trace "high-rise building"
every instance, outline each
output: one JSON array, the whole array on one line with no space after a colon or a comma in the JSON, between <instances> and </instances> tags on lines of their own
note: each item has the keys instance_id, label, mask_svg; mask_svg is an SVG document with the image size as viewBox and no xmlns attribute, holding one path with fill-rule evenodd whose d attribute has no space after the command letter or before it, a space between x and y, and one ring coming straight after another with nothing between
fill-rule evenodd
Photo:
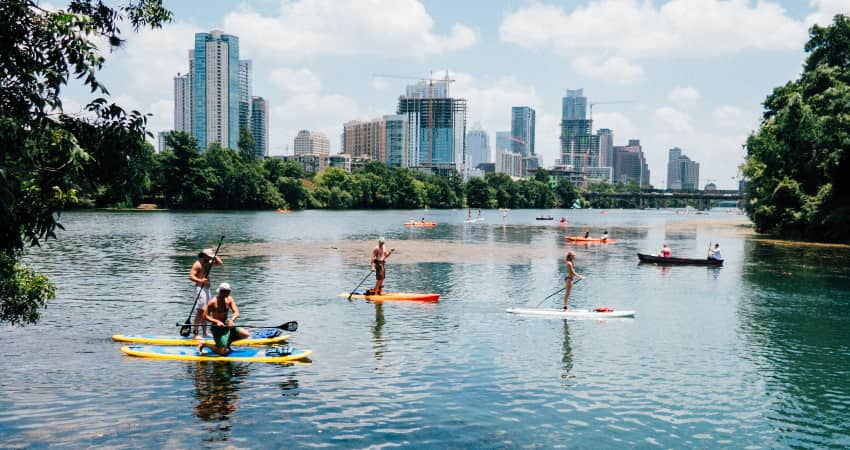
<instances>
[{"instance_id":1,"label":"high-rise building","mask_svg":"<svg viewBox=\"0 0 850 450\"><path fill-rule=\"evenodd\" d=\"M586 119L587 98L583 96L583 89L567 90L567 95L563 98L562 109L561 134L560 133L561 156L559 163L565 166L571 166L576 170L585 172L585 168L594 167L599 167L599 136L592 134L592 120Z\"/></svg>"},{"instance_id":2,"label":"high-rise building","mask_svg":"<svg viewBox=\"0 0 850 450\"><path fill-rule=\"evenodd\" d=\"M667 170L667 189L672 190L694 190L698 189L699 183L699 163L692 160L682 153L681 148L675 147L670 149L669 148Z\"/></svg>"},{"instance_id":3,"label":"high-rise building","mask_svg":"<svg viewBox=\"0 0 850 450\"><path fill-rule=\"evenodd\" d=\"M480 163L491 162L490 153L489 138L487 132L481 128L481 124L476 124L466 133L467 163L467 167L471 169L477 168Z\"/></svg>"},{"instance_id":4,"label":"high-rise building","mask_svg":"<svg viewBox=\"0 0 850 450\"><path fill-rule=\"evenodd\" d=\"M512 132L508 131L495 132L495 151L507 151L511 150L511 133Z\"/></svg>"},{"instance_id":5,"label":"high-rise building","mask_svg":"<svg viewBox=\"0 0 850 450\"><path fill-rule=\"evenodd\" d=\"M345 123L343 128L342 149L342 153L350 155L353 159L362 160L369 160L385 162L387 157L386 142L387 144L386 127L386 123L381 117L367 121L353 120Z\"/></svg>"},{"instance_id":6,"label":"high-rise building","mask_svg":"<svg viewBox=\"0 0 850 450\"><path fill-rule=\"evenodd\" d=\"M268 103L263 97L253 97L251 103L250 129L255 143L255 154L259 159L268 155L269 147L268 140Z\"/></svg>"},{"instance_id":7,"label":"high-rise building","mask_svg":"<svg viewBox=\"0 0 850 450\"><path fill-rule=\"evenodd\" d=\"M428 168L437 173L452 169L462 171L465 159L466 116L467 108L466 100L448 97L449 79L408 86L406 95L399 98L397 113L405 116L408 130L408 156L407 167Z\"/></svg>"},{"instance_id":8,"label":"high-rise building","mask_svg":"<svg viewBox=\"0 0 850 450\"><path fill-rule=\"evenodd\" d=\"M251 130L251 123L252 91L252 64L251 60L239 60L239 129L246 128Z\"/></svg>"},{"instance_id":9,"label":"high-rise building","mask_svg":"<svg viewBox=\"0 0 850 450\"><path fill-rule=\"evenodd\" d=\"M597 130L597 134L599 143L599 167L611 167L613 160L613 134L612 130L605 128Z\"/></svg>"},{"instance_id":10,"label":"high-rise building","mask_svg":"<svg viewBox=\"0 0 850 450\"><path fill-rule=\"evenodd\" d=\"M330 149L329 140L325 134L320 132L314 131L300 130L294 140L294 149L295 155L329 155Z\"/></svg>"},{"instance_id":11,"label":"high-rise building","mask_svg":"<svg viewBox=\"0 0 850 450\"><path fill-rule=\"evenodd\" d=\"M408 132L406 117L402 115L385 115L383 119L386 125L386 165L389 167L404 167L407 160L408 148L407 146L409 130Z\"/></svg>"},{"instance_id":12,"label":"high-rise building","mask_svg":"<svg viewBox=\"0 0 850 450\"><path fill-rule=\"evenodd\" d=\"M511 124L511 150L522 155L524 157L535 155L535 118L536 114L534 109L526 106L512 107L511 115L512 119Z\"/></svg>"},{"instance_id":13,"label":"high-rise building","mask_svg":"<svg viewBox=\"0 0 850 450\"><path fill-rule=\"evenodd\" d=\"M172 131L159 131L157 137L157 153L161 153L169 148L167 141L169 136Z\"/></svg>"},{"instance_id":14,"label":"high-rise building","mask_svg":"<svg viewBox=\"0 0 850 450\"><path fill-rule=\"evenodd\" d=\"M173 79L174 85L174 106L173 129L177 131L192 133L192 105L191 98L192 100L191 78L189 74L182 74L178 73Z\"/></svg>"},{"instance_id":15,"label":"high-rise building","mask_svg":"<svg viewBox=\"0 0 850 450\"><path fill-rule=\"evenodd\" d=\"M194 59L190 60L192 80L192 119L193 135L198 141L203 152L213 141L234 149L238 148L239 130L239 100L240 96L239 79L240 68L239 59L239 38L219 30L214 30L209 33L195 33Z\"/></svg>"},{"instance_id":16,"label":"high-rise building","mask_svg":"<svg viewBox=\"0 0 850 450\"><path fill-rule=\"evenodd\" d=\"M639 140L629 140L628 146L614 146L614 156L613 175L615 183L635 183L644 186L649 185L650 173Z\"/></svg>"},{"instance_id":17,"label":"high-rise building","mask_svg":"<svg viewBox=\"0 0 850 450\"><path fill-rule=\"evenodd\" d=\"M508 150L496 150L495 173L503 173L513 177L518 177L523 176L522 171L522 156L518 153L516 153L508 149Z\"/></svg>"}]
</instances>

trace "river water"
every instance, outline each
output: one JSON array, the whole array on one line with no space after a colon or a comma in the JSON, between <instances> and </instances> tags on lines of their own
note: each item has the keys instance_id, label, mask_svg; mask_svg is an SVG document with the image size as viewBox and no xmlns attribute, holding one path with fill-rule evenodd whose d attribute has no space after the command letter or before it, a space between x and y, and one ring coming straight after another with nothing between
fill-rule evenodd
<instances>
[{"instance_id":1,"label":"river water","mask_svg":"<svg viewBox=\"0 0 850 450\"><path fill-rule=\"evenodd\" d=\"M59 288L37 327L0 327L2 364L0 380L0 447L230 448L403 447L430 448L623 447L702 448L850 447L850 249L778 242L752 235L745 217L718 208L703 216L667 210L506 211L485 210L482 222L463 223L468 211L276 212L76 212L61 215L66 231L26 257L29 265L49 275ZM291 344L314 351L311 363L291 365L162 361L123 356L111 334L170 334L187 316L192 300L187 274L199 248L214 247L222 234L224 266L212 269L213 284L228 280L241 311L240 323L263 325L298 320ZM587 278L573 289L572 308L603 306L638 311L634 320L566 320L510 315L505 308L535 305L562 286L566 250L576 251L576 270ZM439 304L350 301L337 294L351 290L368 272L369 253L379 235L396 251L389 260L386 289L441 293ZM676 256L703 257L710 242L721 242L724 268L639 266L636 252L655 253L666 241ZM596 236L607 229L616 244L572 245L563 238L587 231ZM439 222L437 228L405 228L403 221L421 217ZM539 213L554 215L555 221L534 220ZM556 224L561 215L569 215L569 227ZM543 304L556 308L560 295Z\"/></svg>"}]
</instances>

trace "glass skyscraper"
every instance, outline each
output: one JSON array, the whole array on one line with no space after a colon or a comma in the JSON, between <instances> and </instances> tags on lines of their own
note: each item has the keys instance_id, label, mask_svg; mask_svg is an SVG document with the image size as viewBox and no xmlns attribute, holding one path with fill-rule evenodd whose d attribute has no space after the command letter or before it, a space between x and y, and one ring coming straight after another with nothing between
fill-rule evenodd
<instances>
[{"instance_id":1,"label":"glass skyscraper","mask_svg":"<svg viewBox=\"0 0 850 450\"><path fill-rule=\"evenodd\" d=\"M251 108L253 99L252 94L252 85L251 81L252 71L252 62L249 60L239 60L239 129L245 128L252 130L251 117L252 117ZM256 135L254 137L256 141Z\"/></svg>"},{"instance_id":2,"label":"glass skyscraper","mask_svg":"<svg viewBox=\"0 0 850 450\"><path fill-rule=\"evenodd\" d=\"M255 154L259 159L268 155L268 103L263 97L253 97L251 103L250 130L255 141Z\"/></svg>"},{"instance_id":3,"label":"glass skyscraper","mask_svg":"<svg viewBox=\"0 0 850 450\"><path fill-rule=\"evenodd\" d=\"M534 109L526 106L512 107L511 138L511 150L522 155L524 157L535 155L535 118L536 114Z\"/></svg>"},{"instance_id":4,"label":"glass skyscraper","mask_svg":"<svg viewBox=\"0 0 850 450\"><path fill-rule=\"evenodd\" d=\"M408 167L427 167L439 169L454 169L462 172L465 159L464 151L465 145L467 104L465 99L443 98L409 98L405 96L399 98L397 114L406 115L409 133L408 144Z\"/></svg>"},{"instance_id":5,"label":"glass skyscraper","mask_svg":"<svg viewBox=\"0 0 850 450\"><path fill-rule=\"evenodd\" d=\"M477 125L467 132L466 140L467 154L467 164L470 169L475 169L480 163L491 162L489 139L488 133L479 126L481 125Z\"/></svg>"},{"instance_id":6,"label":"glass skyscraper","mask_svg":"<svg viewBox=\"0 0 850 450\"><path fill-rule=\"evenodd\" d=\"M567 95L563 98L560 142L561 146L561 153L560 164L574 167L575 170L586 172L585 168L594 167L599 167L599 136L592 134L592 120L588 120L586 115L587 107L587 98L583 96L583 89L567 90Z\"/></svg>"},{"instance_id":7,"label":"glass skyscraper","mask_svg":"<svg viewBox=\"0 0 850 450\"><path fill-rule=\"evenodd\" d=\"M214 30L209 33L195 33L194 60L192 67L192 121L193 133L203 152L212 142L218 142L222 145L234 149L238 148L240 116L239 111L240 87L239 41L238 37L226 34L219 30Z\"/></svg>"}]
</instances>

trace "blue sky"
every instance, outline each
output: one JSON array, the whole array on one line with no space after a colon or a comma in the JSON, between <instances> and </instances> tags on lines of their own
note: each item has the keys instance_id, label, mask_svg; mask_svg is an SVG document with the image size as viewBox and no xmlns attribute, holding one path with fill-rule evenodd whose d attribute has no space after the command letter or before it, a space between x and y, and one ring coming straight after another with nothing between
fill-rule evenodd
<instances>
[{"instance_id":1,"label":"blue sky","mask_svg":"<svg viewBox=\"0 0 850 450\"><path fill-rule=\"evenodd\" d=\"M110 54L102 77L114 97L127 106L154 114L149 127L154 132L172 128L172 77L188 69L187 56L194 33L218 29L240 37L240 56L253 60L253 94L267 98L270 104L270 154L291 153L292 140L299 129L321 130L329 136L333 153L338 151L343 122L392 114L408 80L375 77L376 73L418 76L449 71L454 79L452 95L469 99L468 125L479 123L488 131L493 145L495 132L510 129L510 106L529 105L537 110L537 151L548 166L557 158L561 98L567 89L583 88L590 102L629 101L621 104L598 104L594 109L594 128L613 128L615 145L625 144L628 139L641 139L655 186L665 186L667 150L675 145L701 164L700 184L713 180L721 187L734 187L746 137L758 125L763 98L775 87L797 77L805 55L802 49L811 23L829 23L836 12L850 13L850 0L594 0L542 2L379 0L193 1L165 1L176 20L162 29L128 36L128 45ZM72 109L88 100L81 90L69 89L65 109Z\"/></svg>"}]
</instances>

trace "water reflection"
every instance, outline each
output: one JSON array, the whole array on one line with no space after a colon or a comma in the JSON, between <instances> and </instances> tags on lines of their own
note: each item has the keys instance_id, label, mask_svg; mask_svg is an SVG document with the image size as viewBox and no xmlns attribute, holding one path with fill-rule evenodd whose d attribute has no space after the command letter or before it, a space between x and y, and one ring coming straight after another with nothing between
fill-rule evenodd
<instances>
[{"instance_id":1,"label":"water reflection","mask_svg":"<svg viewBox=\"0 0 850 450\"><path fill-rule=\"evenodd\" d=\"M372 340L375 357L378 360L382 359L383 355L386 350L386 345L383 339L382 331L385 321L383 310L383 302L374 302L375 314L375 321L371 327L372 335Z\"/></svg>"},{"instance_id":2,"label":"water reflection","mask_svg":"<svg viewBox=\"0 0 850 450\"><path fill-rule=\"evenodd\" d=\"M573 376L571 373L573 368L573 353L568 322L565 318L563 321L563 331L562 354L562 373L561 378L566 381L568 380L572 380Z\"/></svg>"},{"instance_id":3,"label":"water reflection","mask_svg":"<svg viewBox=\"0 0 850 450\"><path fill-rule=\"evenodd\" d=\"M249 365L244 363L220 362L198 362L189 366L195 390L195 396L197 400L194 410L197 417L206 422L213 422L215 426L210 429L211 435L204 440L212 442L221 442L230 440L230 416L238 410L240 384L244 383L249 373Z\"/></svg>"}]
</instances>

